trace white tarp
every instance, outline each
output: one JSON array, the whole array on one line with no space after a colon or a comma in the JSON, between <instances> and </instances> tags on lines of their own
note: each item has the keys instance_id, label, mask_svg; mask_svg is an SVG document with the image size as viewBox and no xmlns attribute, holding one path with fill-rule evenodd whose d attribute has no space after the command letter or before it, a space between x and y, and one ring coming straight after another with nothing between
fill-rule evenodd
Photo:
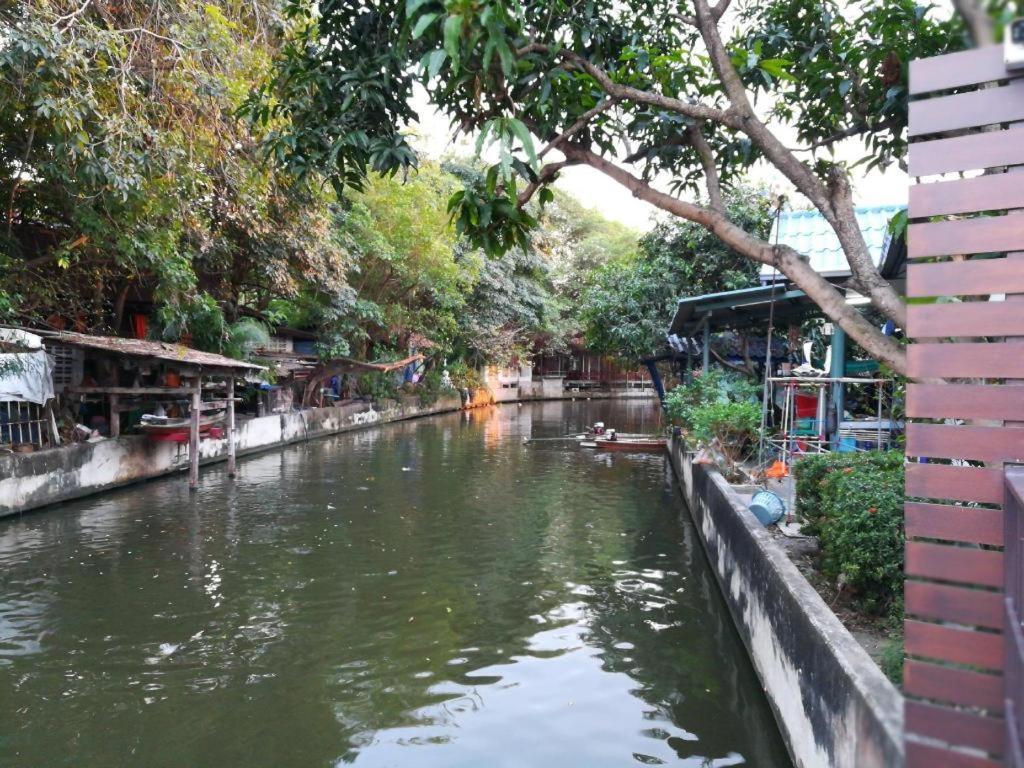
<instances>
[{"instance_id":1,"label":"white tarp","mask_svg":"<svg viewBox=\"0 0 1024 768\"><path fill-rule=\"evenodd\" d=\"M0 401L14 401L44 404L54 396L52 376L53 364L42 346L42 340L39 336L15 329L1 328L0 333L0 340L29 351L0 354Z\"/></svg>"}]
</instances>

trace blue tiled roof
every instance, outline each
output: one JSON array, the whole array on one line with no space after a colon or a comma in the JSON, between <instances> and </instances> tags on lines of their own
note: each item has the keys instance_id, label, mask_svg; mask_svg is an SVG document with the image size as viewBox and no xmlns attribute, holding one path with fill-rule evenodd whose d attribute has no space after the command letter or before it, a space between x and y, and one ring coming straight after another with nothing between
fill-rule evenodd
<instances>
[{"instance_id":1,"label":"blue tiled roof","mask_svg":"<svg viewBox=\"0 0 1024 768\"><path fill-rule=\"evenodd\" d=\"M835 232L818 211L783 212L772 228L770 242L787 245L809 258L811 266L820 273L830 276L840 276L851 272ZM888 223L890 219L906 207L901 205L862 206L856 209L856 216L875 264L879 265L885 253L889 239ZM761 267L761 282L771 281L773 270L768 264Z\"/></svg>"}]
</instances>

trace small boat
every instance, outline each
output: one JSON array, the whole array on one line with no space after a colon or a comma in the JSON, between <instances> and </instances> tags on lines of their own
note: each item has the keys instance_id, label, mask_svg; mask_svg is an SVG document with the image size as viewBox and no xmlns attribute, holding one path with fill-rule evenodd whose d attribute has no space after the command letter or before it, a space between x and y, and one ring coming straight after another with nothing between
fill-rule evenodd
<instances>
[{"instance_id":1,"label":"small boat","mask_svg":"<svg viewBox=\"0 0 1024 768\"><path fill-rule=\"evenodd\" d=\"M142 416L140 428L151 439L164 441L179 442L187 442L189 435L191 423L190 418L174 418L147 414ZM201 436L206 436L219 424L224 420L224 412L200 416L199 429Z\"/></svg>"},{"instance_id":2,"label":"small boat","mask_svg":"<svg viewBox=\"0 0 1024 768\"><path fill-rule=\"evenodd\" d=\"M593 442L593 441L603 439L614 434L618 440L629 439L645 439L651 436L644 433L622 433L613 428L606 428L603 422L595 422L587 431L584 435L580 435L577 439Z\"/></svg>"},{"instance_id":3,"label":"small boat","mask_svg":"<svg viewBox=\"0 0 1024 768\"><path fill-rule=\"evenodd\" d=\"M612 428L601 435L580 442L581 447L627 452L645 452L658 453L665 451L667 444L667 439L662 437L655 437L644 435L622 435Z\"/></svg>"},{"instance_id":4,"label":"small boat","mask_svg":"<svg viewBox=\"0 0 1024 768\"><path fill-rule=\"evenodd\" d=\"M634 436L624 437L617 436L613 438L599 438L592 441L597 449L630 452L643 452L656 453L665 452L667 445L667 438Z\"/></svg>"}]
</instances>

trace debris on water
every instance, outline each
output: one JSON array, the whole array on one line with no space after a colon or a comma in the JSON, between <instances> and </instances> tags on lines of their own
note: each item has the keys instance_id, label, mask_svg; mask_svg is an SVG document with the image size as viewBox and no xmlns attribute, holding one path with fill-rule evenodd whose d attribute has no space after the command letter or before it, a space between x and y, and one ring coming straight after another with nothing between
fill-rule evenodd
<instances>
[{"instance_id":1,"label":"debris on water","mask_svg":"<svg viewBox=\"0 0 1024 768\"><path fill-rule=\"evenodd\" d=\"M168 656L174 653L180 646L179 644L166 643L162 643L159 647L160 654L164 656Z\"/></svg>"}]
</instances>

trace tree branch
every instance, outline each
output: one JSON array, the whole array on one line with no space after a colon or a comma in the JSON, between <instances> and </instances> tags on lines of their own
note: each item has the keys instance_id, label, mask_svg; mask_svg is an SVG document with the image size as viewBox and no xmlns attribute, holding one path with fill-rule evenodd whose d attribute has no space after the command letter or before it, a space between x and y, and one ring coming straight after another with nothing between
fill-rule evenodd
<instances>
[{"instance_id":1,"label":"tree branch","mask_svg":"<svg viewBox=\"0 0 1024 768\"><path fill-rule=\"evenodd\" d=\"M740 124L736 116L725 110L701 104L686 102L678 99L616 83L604 70L578 54L568 49L563 49L557 54L575 67L585 72L595 79L605 93L619 101L628 101L645 104L681 114L697 120L705 120L719 123L740 130ZM521 57L531 53L550 53L550 47L544 43L533 42L516 50L517 56Z\"/></svg>"},{"instance_id":2,"label":"tree branch","mask_svg":"<svg viewBox=\"0 0 1024 768\"><path fill-rule=\"evenodd\" d=\"M559 162L549 163L543 166L539 172L537 180L530 183L519 194L517 198L517 207L522 208L542 186L551 181L562 168L576 163L567 160Z\"/></svg>"},{"instance_id":3,"label":"tree branch","mask_svg":"<svg viewBox=\"0 0 1024 768\"><path fill-rule=\"evenodd\" d=\"M692 145L700 158L704 171L710 206L714 210L724 214L725 208L722 196L719 174L712 149L703 135L700 124L688 126L687 131Z\"/></svg>"},{"instance_id":4,"label":"tree branch","mask_svg":"<svg viewBox=\"0 0 1024 768\"><path fill-rule=\"evenodd\" d=\"M596 116L605 111L619 101L613 97L603 101L591 109L585 112L565 131L560 135L548 143L537 155L538 159L542 158L550 151L566 140L580 131Z\"/></svg>"},{"instance_id":5,"label":"tree branch","mask_svg":"<svg viewBox=\"0 0 1024 768\"><path fill-rule=\"evenodd\" d=\"M953 0L954 9L962 18L970 34L975 46L992 45L995 41L995 34L994 25L983 4L978 0Z\"/></svg>"},{"instance_id":6,"label":"tree branch","mask_svg":"<svg viewBox=\"0 0 1024 768\"><path fill-rule=\"evenodd\" d=\"M569 158L595 168L630 190L633 196L650 203L659 209L701 225L737 252L757 262L772 265L788 278L871 355L901 373L906 373L906 353L894 339L883 335L854 308L847 303L844 295L810 266L807 259L790 247L770 244L750 234L730 221L719 211L675 198L653 188L647 183L591 151L574 145L569 145L563 150Z\"/></svg>"},{"instance_id":7,"label":"tree branch","mask_svg":"<svg viewBox=\"0 0 1024 768\"><path fill-rule=\"evenodd\" d=\"M906 307L893 287L879 275L857 220L851 192L844 175L838 184L842 171L836 166L827 186L808 166L797 158L754 113L745 86L724 46L713 12L706 0L694 0L699 30L708 50L712 64L734 109L740 113L743 124L742 129L762 151L767 159L794 184L798 191L810 200L834 230L854 275L867 289L866 294L876 308L899 325L906 324Z\"/></svg>"}]
</instances>

